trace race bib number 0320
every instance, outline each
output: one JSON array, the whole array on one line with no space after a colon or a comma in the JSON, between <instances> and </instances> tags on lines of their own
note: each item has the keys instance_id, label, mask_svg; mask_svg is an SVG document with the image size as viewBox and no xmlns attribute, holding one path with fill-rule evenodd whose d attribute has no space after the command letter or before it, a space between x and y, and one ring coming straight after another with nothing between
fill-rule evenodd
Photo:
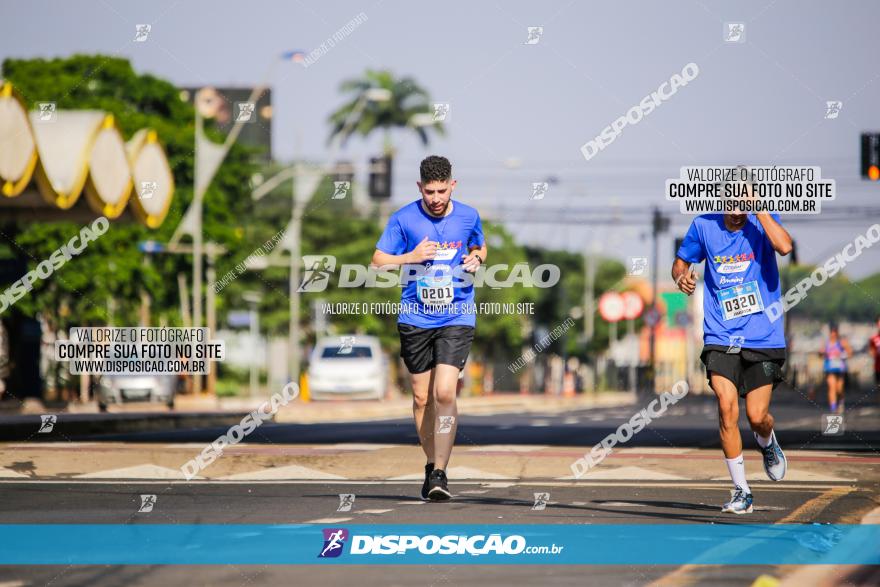
<instances>
[{"instance_id":1,"label":"race bib number 0320","mask_svg":"<svg viewBox=\"0 0 880 587\"><path fill-rule=\"evenodd\" d=\"M756 280L720 290L716 293L722 310L724 320L728 320L763 311L764 307Z\"/></svg>"}]
</instances>

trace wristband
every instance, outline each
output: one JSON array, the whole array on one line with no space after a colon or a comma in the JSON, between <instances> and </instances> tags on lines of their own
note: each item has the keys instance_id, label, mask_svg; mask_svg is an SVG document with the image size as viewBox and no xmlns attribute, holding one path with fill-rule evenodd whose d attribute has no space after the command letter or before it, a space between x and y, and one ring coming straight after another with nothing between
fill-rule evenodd
<instances>
[{"instance_id":1,"label":"wristband","mask_svg":"<svg viewBox=\"0 0 880 587\"><path fill-rule=\"evenodd\" d=\"M481 256L477 253L474 253L474 256L480 261L480 265L481 265L485 262L484 261Z\"/></svg>"}]
</instances>

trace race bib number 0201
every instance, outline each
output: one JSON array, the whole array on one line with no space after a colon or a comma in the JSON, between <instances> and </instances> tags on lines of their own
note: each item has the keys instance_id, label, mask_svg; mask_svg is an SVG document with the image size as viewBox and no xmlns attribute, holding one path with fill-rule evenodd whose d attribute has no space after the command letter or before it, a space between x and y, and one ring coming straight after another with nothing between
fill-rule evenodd
<instances>
[{"instance_id":1,"label":"race bib number 0201","mask_svg":"<svg viewBox=\"0 0 880 587\"><path fill-rule=\"evenodd\" d=\"M728 320L763 311L764 307L756 280L717 291L717 295L722 311L724 320Z\"/></svg>"},{"instance_id":2,"label":"race bib number 0201","mask_svg":"<svg viewBox=\"0 0 880 587\"><path fill-rule=\"evenodd\" d=\"M454 299L454 289L452 281L452 276L448 274L436 275L424 276L418 279L417 284L417 295L420 302L425 305L432 306L445 306L451 304Z\"/></svg>"}]
</instances>

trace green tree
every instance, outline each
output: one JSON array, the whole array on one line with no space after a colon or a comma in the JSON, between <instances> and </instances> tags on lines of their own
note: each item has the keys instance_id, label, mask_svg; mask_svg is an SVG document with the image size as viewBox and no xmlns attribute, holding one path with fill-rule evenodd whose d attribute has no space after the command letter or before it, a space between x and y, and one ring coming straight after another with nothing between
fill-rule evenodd
<instances>
[{"instance_id":1,"label":"green tree","mask_svg":"<svg viewBox=\"0 0 880 587\"><path fill-rule=\"evenodd\" d=\"M528 248L528 260L533 267L546 263L559 266L561 274L560 283L555 287L540 290L539 297L536 307L535 323L551 330L567 319L573 307L583 307L583 297L586 286L583 255L566 251ZM558 339L549 348L554 352L562 354L562 340L567 341L566 351L568 355L586 358L588 354L595 353L608 347L610 336L609 325L598 316L598 312L594 309L594 335L588 346L584 346L580 335L583 331L583 319L579 320L577 327L568 331L568 336ZM596 301L605 292L611 290L622 291L622 281L626 273L625 268L619 261L605 258L601 258L596 261L595 296ZM636 321L636 327L640 326L640 321Z\"/></svg>"},{"instance_id":2,"label":"green tree","mask_svg":"<svg viewBox=\"0 0 880 587\"><path fill-rule=\"evenodd\" d=\"M55 329L86 324L137 324L141 287L151 295L154 323L161 319L173 325L180 323L176 273L191 274L191 257L176 255L158 255L146 262L136 243L148 239L167 242L191 200L193 177L194 111L173 84L148 74L138 75L127 60L103 56L76 55L69 58L20 60L8 59L3 62L3 75L23 96L27 105L45 101L57 103L57 109L100 109L114 115L126 141L137 130L147 127L155 129L168 156L176 186L175 196L163 226L153 231L131 221L112 220L110 230L81 253L18 302L15 309L31 316L41 311ZM246 246L244 225L252 207L247 192L248 181L254 170L252 150L236 144L218 172L205 197L204 230L206 240L216 241L233 251ZM81 229L80 222L48 222L16 223L8 222L3 225L2 256L22 259L30 270ZM234 267L233 254L218 261L218 274ZM209 125L208 133L216 141L223 137Z\"/></svg>"},{"instance_id":3,"label":"green tree","mask_svg":"<svg viewBox=\"0 0 880 587\"><path fill-rule=\"evenodd\" d=\"M343 145L351 135L356 133L366 137L378 130L383 133L385 153L389 155L393 155L393 146L391 140L391 130L397 128L408 128L417 134L424 145L429 144L428 127L442 135L445 130L440 122L427 126L414 124L414 115L430 113L430 101L428 93L410 77L396 78L391 71L367 70L362 77L343 81L340 87L340 91L350 96L349 100L330 115L331 130L328 142L339 136ZM368 99L368 93L377 88L387 91L391 97L387 100L377 101Z\"/></svg>"},{"instance_id":4,"label":"green tree","mask_svg":"<svg viewBox=\"0 0 880 587\"><path fill-rule=\"evenodd\" d=\"M817 287L813 286L802 300L790 310L792 316L808 318L824 322L840 321L873 322L880 314L880 273L874 274L861 280L852 281L844 273L839 273ZM783 297L787 290L794 287L803 279L810 279L810 274L817 268L812 265L789 265L780 269Z\"/></svg>"}]
</instances>

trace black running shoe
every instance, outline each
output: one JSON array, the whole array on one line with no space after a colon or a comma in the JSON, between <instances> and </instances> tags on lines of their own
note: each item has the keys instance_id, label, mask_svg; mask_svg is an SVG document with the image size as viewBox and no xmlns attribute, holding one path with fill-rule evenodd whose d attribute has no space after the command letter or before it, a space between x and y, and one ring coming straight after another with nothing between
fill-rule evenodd
<instances>
[{"instance_id":1,"label":"black running shoe","mask_svg":"<svg viewBox=\"0 0 880 587\"><path fill-rule=\"evenodd\" d=\"M429 482L429 476L434 469L434 463L429 463L425 465L425 476L423 484L421 491L421 500L428 500Z\"/></svg>"},{"instance_id":2,"label":"black running shoe","mask_svg":"<svg viewBox=\"0 0 880 587\"><path fill-rule=\"evenodd\" d=\"M440 469L436 469L429 474L428 483L428 499L432 501L442 501L449 500L452 496L447 487L447 477L444 471Z\"/></svg>"}]
</instances>

